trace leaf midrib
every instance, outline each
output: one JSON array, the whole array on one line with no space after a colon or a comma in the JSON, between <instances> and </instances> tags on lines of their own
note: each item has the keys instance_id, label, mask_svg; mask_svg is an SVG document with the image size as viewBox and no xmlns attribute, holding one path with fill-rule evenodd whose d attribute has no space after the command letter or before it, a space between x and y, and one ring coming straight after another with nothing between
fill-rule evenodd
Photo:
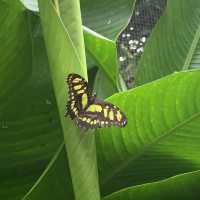
<instances>
[{"instance_id":1,"label":"leaf midrib","mask_svg":"<svg viewBox=\"0 0 200 200\"><path fill-rule=\"evenodd\" d=\"M190 68L191 66L192 56L193 58L194 52L195 52L198 45L198 44L200 37L200 25L196 32L194 37L193 42L192 42L187 55L185 61L184 65L183 66L183 70L186 70Z\"/></svg>"},{"instance_id":2,"label":"leaf midrib","mask_svg":"<svg viewBox=\"0 0 200 200\"><path fill-rule=\"evenodd\" d=\"M200 117L200 112L197 112L190 117L186 119L180 123L179 123L168 131L164 132L164 133L149 144L145 146L144 147L142 151L136 155L127 160L127 162L124 162L120 165L118 165L119 167L112 171L109 176L108 176L103 180L102 185L104 186L108 182L118 173L127 167L130 163L134 161L138 158L144 154L161 141L167 137L171 136L171 134L172 134L178 129L189 123L195 119L199 117Z\"/></svg>"}]
</instances>

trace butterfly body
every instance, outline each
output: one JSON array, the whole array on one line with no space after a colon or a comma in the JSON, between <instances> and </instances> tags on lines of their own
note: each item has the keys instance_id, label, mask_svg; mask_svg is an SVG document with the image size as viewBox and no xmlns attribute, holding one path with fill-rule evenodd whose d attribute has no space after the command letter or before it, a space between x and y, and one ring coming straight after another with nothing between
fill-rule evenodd
<instances>
[{"instance_id":1,"label":"butterfly body","mask_svg":"<svg viewBox=\"0 0 200 200\"><path fill-rule=\"evenodd\" d=\"M126 125L127 121L125 115L121 112L119 108L112 104L96 98L96 95L92 95L89 90L86 80L79 75L77 74L69 74L67 78L67 81L69 89L69 98L67 106L67 110L65 116L69 115L72 120L74 120L79 127L87 128L98 128L114 126L123 127Z\"/></svg>"}]
</instances>

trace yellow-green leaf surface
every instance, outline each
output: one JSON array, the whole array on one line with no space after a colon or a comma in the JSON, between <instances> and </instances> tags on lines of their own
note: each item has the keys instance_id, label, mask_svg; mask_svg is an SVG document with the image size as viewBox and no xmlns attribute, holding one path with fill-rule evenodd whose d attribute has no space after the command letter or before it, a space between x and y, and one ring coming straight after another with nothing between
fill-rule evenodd
<instances>
[{"instance_id":1,"label":"yellow-green leaf surface","mask_svg":"<svg viewBox=\"0 0 200 200\"><path fill-rule=\"evenodd\" d=\"M0 199L13 200L19 200L30 188L41 174L57 149L62 140L60 125L55 99L53 93L51 81L49 74L47 57L42 36L40 30L38 17L29 15L23 7L18 1L0 1L0 21L1 25L0 32L0 39L1 43L0 52L1 53L0 60Z\"/></svg>"},{"instance_id":2,"label":"yellow-green leaf surface","mask_svg":"<svg viewBox=\"0 0 200 200\"><path fill-rule=\"evenodd\" d=\"M199 187L200 175L200 171L197 171L193 172L187 173L173 177L162 181L141 185L124 189L118 192L112 194L104 198L103 200L125 200L123 199L130 200L138 199L143 200L153 200L157 199L168 200L175 200L180 199L184 200L193 199L198 199L200 195Z\"/></svg>"},{"instance_id":3,"label":"yellow-green leaf surface","mask_svg":"<svg viewBox=\"0 0 200 200\"><path fill-rule=\"evenodd\" d=\"M53 4L47 0L41 0L39 3L39 7L41 20L50 66L50 71L54 88L61 123L67 152L67 158L69 162L69 166L75 198L76 200L81 199L87 199L98 200L99 198L97 169L96 164L96 156L94 134L84 133L74 126L71 120L64 118L65 107L67 94L66 85L63 78L70 73L78 73L86 78L86 63L83 48L79 48L74 44L79 44L82 42L74 42L75 39L83 42L82 27L81 23L79 1L67 1L68 9L68 15L73 18L73 30L69 30L72 26L64 26L64 25L58 15L60 13L55 8ZM76 39L75 35L79 36ZM73 37L70 35L73 34Z\"/></svg>"},{"instance_id":4,"label":"yellow-green leaf surface","mask_svg":"<svg viewBox=\"0 0 200 200\"><path fill-rule=\"evenodd\" d=\"M116 191L125 187L160 180L178 174L200 169L199 149L200 143L200 71L191 71L187 72L177 73L167 77L127 92L112 96L109 100L117 105L124 111L127 116L128 122L127 126L123 129L116 128L100 130L97 136L97 145L99 161L100 177L102 191L106 194Z\"/></svg>"},{"instance_id":5,"label":"yellow-green leaf surface","mask_svg":"<svg viewBox=\"0 0 200 200\"><path fill-rule=\"evenodd\" d=\"M153 31L145 48L145 50L140 63L138 72L136 76L136 81L138 85L140 85L162 77L175 71L185 70L189 68L194 53L200 38L200 1L193 0L189 1L185 0L168 0L166 9L163 15L160 19L157 25Z\"/></svg>"}]
</instances>

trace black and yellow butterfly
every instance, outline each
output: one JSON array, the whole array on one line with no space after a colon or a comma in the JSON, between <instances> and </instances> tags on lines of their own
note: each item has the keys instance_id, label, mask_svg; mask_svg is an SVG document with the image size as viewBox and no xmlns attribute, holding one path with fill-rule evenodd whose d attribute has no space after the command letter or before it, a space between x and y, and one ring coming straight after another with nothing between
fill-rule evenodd
<instances>
[{"instance_id":1,"label":"black and yellow butterfly","mask_svg":"<svg viewBox=\"0 0 200 200\"><path fill-rule=\"evenodd\" d=\"M67 78L67 82L69 87L69 98L66 111L65 116L69 115L72 120L75 120L76 124L80 127L83 127L87 129L90 128L94 128L109 127L112 125L120 127L123 127L127 124L127 120L125 116L120 110L119 108L112 104L96 98L96 95L92 95L89 90L88 85L88 84L84 78L77 74L69 74Z\"/></svg>"}]
</instances>

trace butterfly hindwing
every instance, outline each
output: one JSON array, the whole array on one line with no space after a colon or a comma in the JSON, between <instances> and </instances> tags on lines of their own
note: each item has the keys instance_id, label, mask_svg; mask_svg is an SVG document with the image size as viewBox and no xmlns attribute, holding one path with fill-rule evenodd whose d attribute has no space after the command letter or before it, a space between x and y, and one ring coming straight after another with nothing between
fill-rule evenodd
<instances>
[{"instance_id":1,"label":"butterfly hindwing","mask_svg":"<svg viewBox=\"0 0 200 200\"><path fill-rule=\"evenodd\" d=\"M78 126L81 127L88 129L89 128L97 128L114 126L123 127L126 125L127 121L126 117L123 113L119 108L112 104L96 98L95 96L91 95L89 91L87 82L80 75L76 74L70 74L67 79L67 81L69 88L69 100L67 106L67 110L66 115L69 114L71 119L74 119Z\"/></svg>"},{"instance_id":2,"label":"butterfly hindwing","mask_svg":"<svg viewBox=\"0 0 200 200\"><path fill-rule=\"evenodd\" d=\"M115 126L122 127L126 125L127 121L125 115L121 112L119 108L112 104L98 99L95 99L94 103L90 105L89 105L84 114L87 116L91 116L90 117L92 124L89 125L90 127L95 126L94 128L100 127L98 128L105 127L109 127L113 125ZM95 120L97 121L94 121Z\"/></svg>"}]
</instances>

